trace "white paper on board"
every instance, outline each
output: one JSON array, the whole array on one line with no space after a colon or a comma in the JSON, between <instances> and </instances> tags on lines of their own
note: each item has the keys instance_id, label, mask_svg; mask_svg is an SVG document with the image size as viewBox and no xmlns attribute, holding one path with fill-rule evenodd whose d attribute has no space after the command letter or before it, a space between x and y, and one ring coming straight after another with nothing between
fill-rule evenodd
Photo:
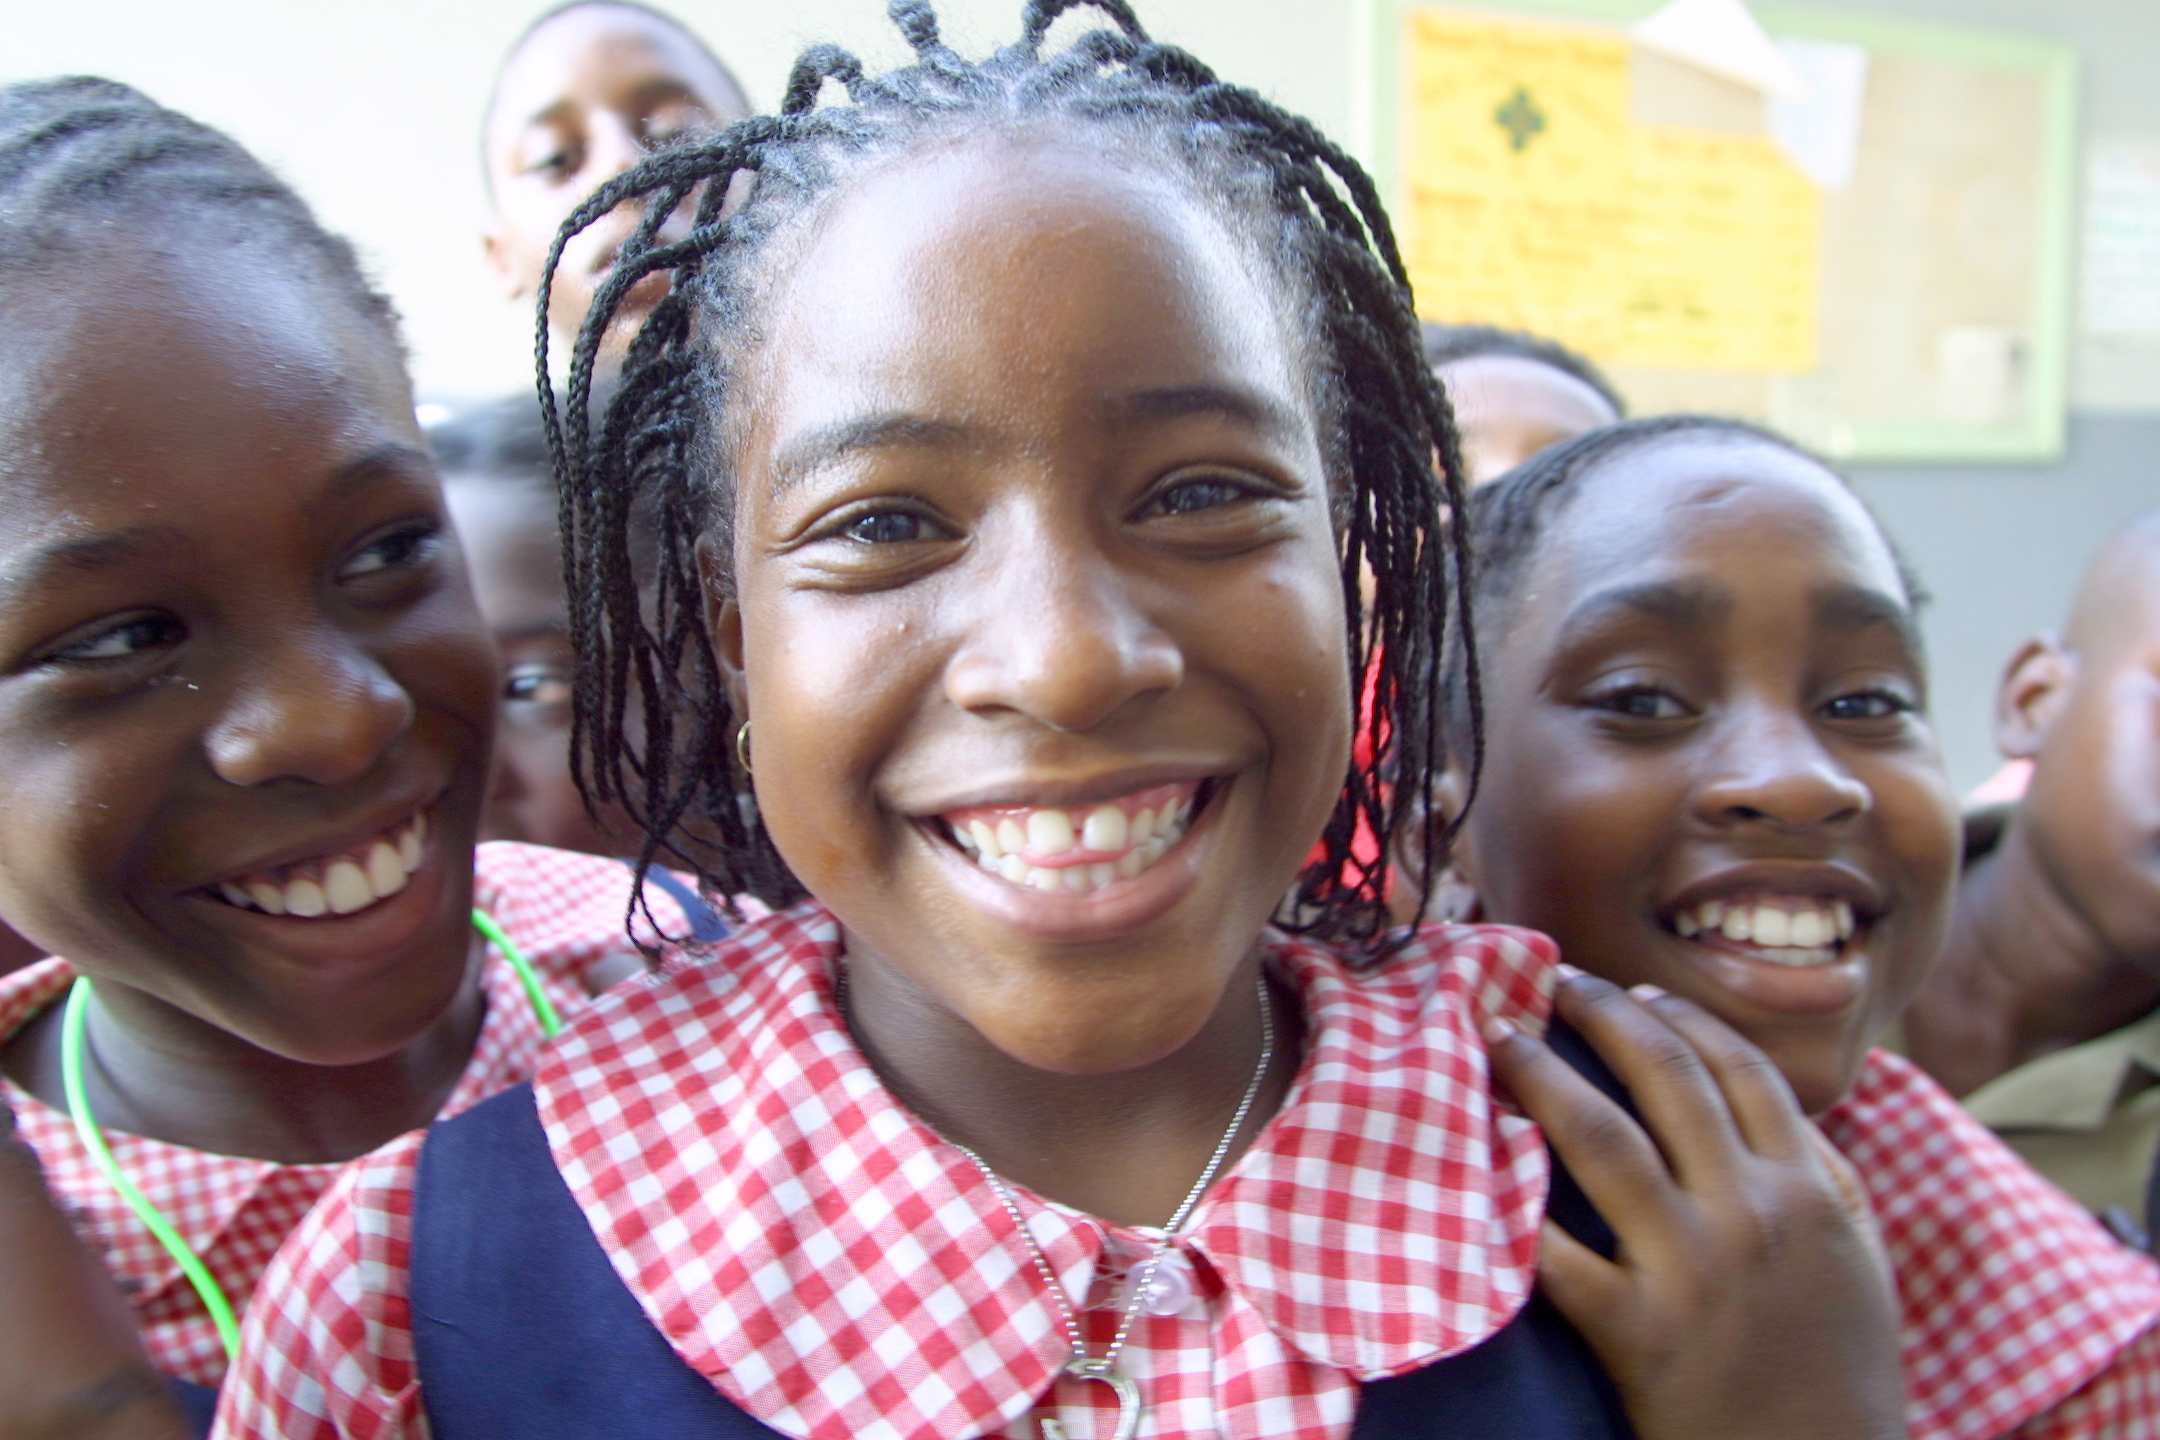
<instances>
[{"instance_id":1,"label":"white paper on board","mask_svg":"<svg viewBox=\"0 0 2160 1440\"><path fill-rule=\"evenodd\" d=\"M1850 185L1855 172L1864 120L1870 54L1865 47L1848 43L1786 38L1775 41L1778 49L1807 83L1810 93L1802 98L1773 97L1770 104L1770 132L1797 165L1827 190L1840 190Z\"/></svg>"},{"instance_id":2,"label":"white paper on board","mask_svg":"<svg viewBox=\"0 0 2160 1440\"><path fill-rule=\"evenodd\" d=\"M2097 141L2088 153L2083 258L2083 328L2090 336L2160 343L2160 141Z\"/></svg>"},{"instance_id":3,"label":"white paper on board","mask_svg":"<svg viewBox=\"0 0 2160 1440\"><path fill-rule=\"evenodd\" d=\"M1804 99L1809 93L1808 82L1779 49L1742 0L1673 0L1629 29L1632 40L1644 48L1693 65L1776 98Z\"/></svg>"}]
</instances>

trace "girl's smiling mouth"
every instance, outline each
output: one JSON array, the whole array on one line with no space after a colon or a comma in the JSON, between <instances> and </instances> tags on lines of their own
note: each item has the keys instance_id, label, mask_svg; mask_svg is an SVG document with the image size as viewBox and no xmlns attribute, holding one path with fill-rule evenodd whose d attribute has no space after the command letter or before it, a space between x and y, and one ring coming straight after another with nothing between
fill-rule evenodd
<instances>
[{"instance_id":1,"label":"girl's smiling mouth","mask_svg":"<svg viewBox=\"0 0 2160 1440\"><path fill-rule=\"evenodd\" d=\"M243 910L295 918L342 917L355 914L403 891L424 860L428 830L427 812L423 810L365 842L342 851L229 877L209 888L225 902Z\"/></svg>"},{"instance_id":2,"label":"girl's smiling mouth","mask_svg":"<svg viewBox=\"0 0 2160 1440\"><path fill-rule=\"evenodd\" d=\"M1819 871L1814 875L1737 874L1697 887L1659 912L1659 927L1679 941L1690 962L1721 989L1761 1009L1796 1014L1843 1011L1866 996L1871 963L1868 946L1883 907L1869 887L1847 873Z\"/></svg>"},{"instance_id":3,"label":"girl's smiling mouth","mask_svg":"<svg viewBox=\"0 0 2160 1440\"><path fill-rule=\"evenodd\" d=\"M1086 894L1141 875L1182 838L1209 782L1187 781L1145 787L1095 804L1070 807L1015 805L974 807L948 812L939 817L953 842L987 872L1040 891Z\"/></svg>"}]
</instances>

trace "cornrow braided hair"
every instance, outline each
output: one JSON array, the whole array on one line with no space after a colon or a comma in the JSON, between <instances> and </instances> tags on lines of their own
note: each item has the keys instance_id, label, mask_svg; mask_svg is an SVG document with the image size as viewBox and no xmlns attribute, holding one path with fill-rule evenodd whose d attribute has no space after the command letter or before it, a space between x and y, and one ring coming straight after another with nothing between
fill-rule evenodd
<instances>
[{"instance_id":1,"label":"cornrow braided hair","mask_svg":"<svg viewBox=\"0 0 2160 1440\"><path fill-rule=\"evenodd\" d=\"M1496 653L1491 638L1504 631L1522 591L1526 575L1556 517L1589 479L1618 459L1659 444L1691 439L1770 446L1817 466L1851 491L1850 482L1825 459L1775 431L1736 419L1685 413L1640 418L1591 431L1550 447L1472 494L1468 528L1477 554L1472 583L1477 627L1486 634L1485 654ZM1917 612L1929 597L1905 555L1863 497L1854 492L1892 554L1908 602ZM1452 704L1446 716L1450 732L1466 738L1474 727L1471 715Z\"/></svg>"},{"instance_id":2,"label":"cornrow braided hair","mask_svg":"<svg viewBox=\"0 0 2160 1440\"><path fill-rule=\"evenodd\" d=\"M889 11L914 51L913 64L877 77L838 47L812 46L795 64L781 109L657 154L596 191L562 227L539 298L538 380L561 490L571 628L578 659L573 771L590 799L622 803L647 829L642 865L664 855L695 870L711 891L789 905L805 893L758 821L734 747L736 723L706 632L694 547L709 532L727 557L734 498L726 419L742 348L755 342L761 255L852 176L937 140L973 133L1088 134L1111 150L1168 165L1268 263L1289 312L1284 330L1304 346L1327 459L1346 607L1355 727L1368 761L1353 764L1323 835L1324 856L1305 868L1280 922L1315 937L1386 949L1388 854L1406 826L1426 824L1422 797L1439 761L1434 708L1449 617L1468 613L1467 541L1447 517L1466 512L1453 416L1423 359L1407 279L1374 183L1308 122L1218 78L1190 53L1150 40L1126 0L1027 0L1020 41L977 63L945 46L926 0L894 0ZM566 395L553 392L545 317L555 270L568 239L625 203L643 204L646 218L620 251L573 346ZM627 348L616 394L596 418L592 392L602 344L627 293L654 272L673 272L673 285ZM1052 24L1085 2L1110 21L1052 55L1043 46ZM642 593L631 562L632 514L648 509L658 577ZM1460 627L1466 714L1479 714L1474 634ZM1428 878L1447 853L1445 840L1422 846ZM725 204L736 176L752 177L739 210ZM1368 610L1359 583L1368 568L1378 585ZM835 81L847 103L821 103Z\"/></svg>"},{"instance_id":3,"label":"cornrow braided hair","mask_svg":"<svg viewBox=\"0 0 2160 1440\"><path fill-rule=\"evenodd\" d=\"M229 136L159 105L127 86L89 76L23 82L0 90L0 281L79 261L85 252L136 241L146 229L168 234L180 226L200 226L210 244L260 243L264 253L297 260L396 346L398 323L391 303L370 287L349 244L326 231L295 192Z\"/></svg>"}]
</instances>

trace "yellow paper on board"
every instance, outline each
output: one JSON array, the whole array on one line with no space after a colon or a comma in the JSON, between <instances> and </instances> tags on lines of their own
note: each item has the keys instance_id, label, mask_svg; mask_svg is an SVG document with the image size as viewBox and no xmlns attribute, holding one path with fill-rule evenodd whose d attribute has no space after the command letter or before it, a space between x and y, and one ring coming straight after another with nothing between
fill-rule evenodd
<instances>
[{"instance_id":1,"label":"yellow paper on board","mask_svg":"<svg viewBox=\"0 0 2160 1440\"><path fill-rule=\"evenodd\" d=\"M1790 372L1812 370L1816 359L1821 220L1819 190L1766 137L1635 125L1627 39L1614 32L1422 9L1407 19L1404 253L1423 316L1496 324L1542 333L1607 362L1693 368Z\"/></svg>"}]
</instances>

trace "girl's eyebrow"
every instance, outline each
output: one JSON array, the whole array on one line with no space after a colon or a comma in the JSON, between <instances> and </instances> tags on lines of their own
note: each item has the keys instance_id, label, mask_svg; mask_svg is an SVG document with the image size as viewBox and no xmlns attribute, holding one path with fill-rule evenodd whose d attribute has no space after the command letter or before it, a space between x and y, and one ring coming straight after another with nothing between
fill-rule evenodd
<instances>
[{"instance_id":1,"label":"girl's eyebrow","mask_svg":"<svg viewBox=\"0 0 2160 1440\"><path fill-rule=\"evenodd\" d=\"M887 412L817 427L782 445L771 465L772 492L776 497L816 471L860 450L884 448L957 449L977 441L980 431L969 425L902 412ZM1269 395L1241 386L1204 382L1185 385L1157 387L1104 398L1104 414L1111 425L1127 428L1211 413L1232 420L1276 443L1290 443L1303 438L1308 429L1296 412Z\"/></svg>"},{"instance_id":2,"label":"girl's eyebrow","mask_svg":"<svg viewBox=\"0 0 2160 1440\"><path fill-rule=\"evenodd\" d=\"M1849 634L1884 625L1893 630L1908 651L1916 655L1922 652L1923 641L1909 606L1883 591L1855 584L1844 584L1831 589L1819 596L1814 607L1818 623L1837 633Z\"/></svg>"},{"instance_id":3,"label":"girl's eyebrow","mask_svg":"<svg viewBox=\"0 0 2160 1440\"><path fill-rule=\"evenodd\" d=\"M120 566L147 553L187 542L187 536L179 527L160 524L144 524L99 535L52 544L30 552L19 564L9 567L11 572L1 584L10 593L30 590L59 574L93 574Z\"/></svg>"},{"instance_id":4,"label":"girl's eyebrow","mask_svg":"<svg viewBox=\"0 0 2160 1440\"><path fill-rule=\"evenodd\" d=\"M1703 630L1732 609L1732 596L1707 586L1661 581L1614 587L1589 595L1570 612L1560 628L1557 644L1560 649L1572 649L1614 624L1632 617L1646 618L1679 629Z\"/></svg>"}]
</instances>

